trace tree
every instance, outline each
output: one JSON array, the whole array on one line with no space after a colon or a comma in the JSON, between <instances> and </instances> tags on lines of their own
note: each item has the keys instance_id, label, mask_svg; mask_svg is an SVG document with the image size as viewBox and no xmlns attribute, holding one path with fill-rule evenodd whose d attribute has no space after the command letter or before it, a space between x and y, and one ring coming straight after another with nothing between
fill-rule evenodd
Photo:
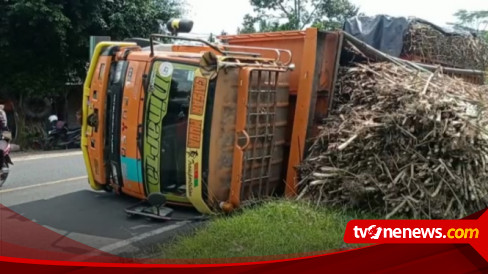
<instances>
[{"instance_id":1,"label":"tree","mask_svg":"<svg viewBox=\"0 0 488 274\"><path fill-rule=\"evenodd\" d=\"M27 102L26 98L35 103L46 97L63 97L67 92L66 83L81 82L85 78L89 55L89 35L111 36L112 40L119 40L130 37L146 37L151 33L160 31L158 20L166 21L173 17L177 17L182 11L181 1L174 0L19 0L0 0L0 99L11 99L18 103ZM24 119L23 104L17 104L16 109L20 118L18 122L19 135L17 141L24 145L44 130L41 122L31 119Z\"/></svg>"},{"instance_id":2,"label":"tree","mask_svg":"<svg viewBox=\"0 0 488 274\"><path fill-rule=\"evenodd\" d=\"M117 40L135 36L146 37L152 32L158 32L158 18L165 21L174 16L178 16L181 11L181 7L177 0L27 0L7 1L3 0L0 4L0 9L3 13L0 17L0 59L3 63L0 67L0 92L2 97L15 97L19 95L46 94L57 94L63 91L66 83L75 80L84 79L88 58L89 35L96 35L111 36L113 40Z\"/></svg>"},{"instance_id":3,"label":"tree","mask_svg":"<svg viewBox=\"0 0 488 274\"><path fill-rule=\"evenodd\" d=\"M308 26L312 26L328 30L340 28L345 20L350 17L355 16L358 12L358 8L352 4L347 0L250 0L251 5L254 7L254 14L246 14L243 21L243 26L238 30L242 33L260 32L286 30L300 30Z\"/></svg>"},{"instance_id":4,"label":"tree","mask_svg":"<svg viewBox=\"0 0 488 274\"><path fill-rule=\"evenodd\" d=\"M449 23L457 30L462 31L466 31L479 36L483 38L488 41L488 11L483 10L477 11L468 11L463 9L458 11L454 15L457 20L455 23Z\"/></svg>"}]
</instances>

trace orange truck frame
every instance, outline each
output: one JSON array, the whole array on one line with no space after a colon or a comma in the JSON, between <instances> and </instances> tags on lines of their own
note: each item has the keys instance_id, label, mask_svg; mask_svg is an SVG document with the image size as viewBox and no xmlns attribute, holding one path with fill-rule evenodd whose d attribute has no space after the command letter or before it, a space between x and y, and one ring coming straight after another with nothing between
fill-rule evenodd
<instances>
[{"instance_id":1,"label":"orange truck frame","mask_svg":"<svg viewBox=\"0 0 488 274\"><path fill-rule=\"evenodd\" d=\"M289 147L289 154L287 166L285 195L289 197L297 194L298 186L297 168L307 153L308 148L307 144L319 134L318 127L327 115L333 101L334 88L340 59L343 40L343 32L322 32L315 28L310 28L303 31L291 31L271 33L246 34L218 37L227 43L235 45L273 47L280 46L291 51L294 58L295 69L290 76L290 109L291 115L289 121L290 128Z\"/></svg>"}]
</instances>

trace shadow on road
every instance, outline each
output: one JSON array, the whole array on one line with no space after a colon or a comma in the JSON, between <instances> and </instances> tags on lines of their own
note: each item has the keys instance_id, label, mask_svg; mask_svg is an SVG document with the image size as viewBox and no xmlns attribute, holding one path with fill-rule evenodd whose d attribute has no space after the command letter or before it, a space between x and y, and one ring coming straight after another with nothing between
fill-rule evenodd
<instances>
[{"instance_id":1,"label":"shadow on road","mask_svg":"<svg viewBox=\"0 0 488 274\"><path fill-rule=\"evenodd\" d=\"M49 199L30 202L13 206L9 208L27 218L34 221L39 224L64 231L63 235L67 236L71 233L77 233L101 237L119 239L127 239L163 226L174 223L175 222L167 222L151 221L144 218L134 217L130 218L125 214L124 209L138 202L138 200L125 196L116 195L111 193L95 192L87 190L83 190ZM175 211L173 217L186 218L200 215L199 213L192 209L174 207Z\"/></svg>"}]
</instances>

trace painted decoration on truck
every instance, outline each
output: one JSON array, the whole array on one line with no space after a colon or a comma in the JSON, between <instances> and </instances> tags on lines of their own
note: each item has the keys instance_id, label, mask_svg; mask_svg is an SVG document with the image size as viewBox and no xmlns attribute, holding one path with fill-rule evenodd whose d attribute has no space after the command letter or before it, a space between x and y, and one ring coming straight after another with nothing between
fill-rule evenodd
<instances>
[{"instance_id":1,"label":"painted decoration on truck","mask_svg":"<svg viewBox=\"0 0 488 274\"><path fill-rule=\"evenodd\" d=\"M161 164L160 166L161 152L161 136L163 119L166 115L168 106L168 101L171 85L171 75L159 68L167 62L156 61L153 66L146 99L143 144L143 158L144 156L143 166L144 178L147 194L155 192L160 192Z\"/></svg>"},{"instance_id":2,"label":"painted decoration on truck","mask_svg":"<svg viewBox=\"0 0 488 274\"><path fill-rule=\"evenodd\" d=\"M202 192L203 191L201 178L202 170L202 148L204 128L205 111L209 79L202 76L200 70L196 70L194 79L190 104L187 136L186 159L186 185L187 197L196 209L203 213L212 213L203 199Z\"/></svg>"}]
</instances>

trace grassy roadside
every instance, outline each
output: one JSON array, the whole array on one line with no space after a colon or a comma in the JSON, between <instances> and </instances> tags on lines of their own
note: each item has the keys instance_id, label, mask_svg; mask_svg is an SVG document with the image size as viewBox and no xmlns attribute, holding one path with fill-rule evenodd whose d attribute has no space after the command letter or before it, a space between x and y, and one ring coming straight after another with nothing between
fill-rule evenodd
<instances>
[{"instance_id":1,"label":"grassy roadside","mask_svg":"<svg viewBox=\"0 0 488 274\"><path fill-rule=\"evenodd\" d=\"M348 247L343 241L344 230L348 221L357 218L354 214L320 208L301 202L285 201L273 201L258 207L247 209L240 213L225 217L217 218L202 229L198 230L194 234L180 237L170 244L161 246L161 257L168 259L198 259L261 256L300 253L319 251Z\"/></svg>"}]
</instances>

